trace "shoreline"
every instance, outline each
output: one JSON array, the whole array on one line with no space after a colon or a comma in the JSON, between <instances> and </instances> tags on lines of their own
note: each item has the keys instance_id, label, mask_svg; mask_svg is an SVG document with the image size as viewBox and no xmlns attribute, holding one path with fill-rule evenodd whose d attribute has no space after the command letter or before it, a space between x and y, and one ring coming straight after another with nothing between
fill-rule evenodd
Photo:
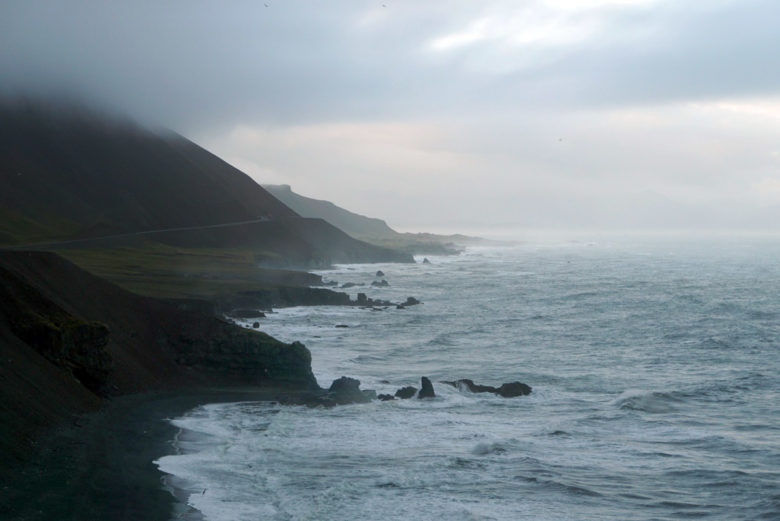
<instances>
[{"instance_id":1,"label":"shoreline","mask_svg":"<svg viewBox=\"0 0 780 521\"><path fill-rule=\"evenodd\" d=\"M170 521L181 504L180 514L186 512L188 492L172 485L153 462L159 458L173 453L173 441L178 429L167 420L203 404L236 401L303 402L307 393L275 388L214 388L188 389L178 392L159 392L130 395L114 399L99 411L79 417L71 425L58 429L40 442L38 453L34 459L14 472L16 479L0 487L0 518L23 521L41 520L100 519L116 521ZM185 519L200 519L194 510Z\"/></svg>"}]
</instances>

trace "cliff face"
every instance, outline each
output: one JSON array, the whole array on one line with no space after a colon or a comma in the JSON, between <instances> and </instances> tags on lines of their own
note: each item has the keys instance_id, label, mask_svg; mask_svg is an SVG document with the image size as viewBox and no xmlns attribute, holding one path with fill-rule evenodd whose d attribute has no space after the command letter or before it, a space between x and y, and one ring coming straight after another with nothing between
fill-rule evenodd
<instances>
[{"instance_id":1,"label":"cliff face","mask_svg":"<svg viewBox=\"0 0 780 521\"><path fill-rule=\"evenodd\" d=\"M104 398L128 393L208 385L251 385L305 390L319 388L311 371L309 351L300 343L284 344L263 333L245 330L199 312L183 310L159 300L136 295L89 274L53 253L29 252L0 252L0 440L0 451L11 459L22 460L31 449L36 433L66 420L74 414L98 408Z\"/></svg>"}]
</instances>

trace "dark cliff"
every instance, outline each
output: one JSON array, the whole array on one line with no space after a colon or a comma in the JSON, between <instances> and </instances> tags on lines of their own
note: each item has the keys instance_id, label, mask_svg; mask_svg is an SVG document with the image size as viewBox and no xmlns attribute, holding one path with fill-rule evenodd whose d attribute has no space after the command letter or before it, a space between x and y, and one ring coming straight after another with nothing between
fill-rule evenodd
<instances>
[{"instance_id":1,"label":"dark cliff","mask_svg":"<svg viewBox=\"0 0 780 521\"><path fill-rule=\"evenodd\" d=\"M245 385L307 390L319 388L311 371L309 351L300 343L284 344L263 333L245 330L208 315L181 309L160 300L138 296L92 275L53 253L1 251L0 256L0 430L0 449L9 463L23 460L33 448L35 438L39 433L80 413L98 408L104 400L117 395L155 390L173 390L191 387Z\"/></svg>"}]
</instances>

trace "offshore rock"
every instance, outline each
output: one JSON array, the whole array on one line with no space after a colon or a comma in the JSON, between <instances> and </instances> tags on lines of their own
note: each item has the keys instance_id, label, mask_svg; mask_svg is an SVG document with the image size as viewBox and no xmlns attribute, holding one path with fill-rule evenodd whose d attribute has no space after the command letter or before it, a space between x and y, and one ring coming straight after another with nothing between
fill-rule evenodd
<instances>
[{"instance_id":1,"label":"offshore rock","mask_svg":"<svg viewBox=\"0 0 780 521\"><path fill-rule=\"evenodd\" d=\"M497 393L498 389L492 386L488 386L476 384L470 379L461 379L456 381L443 381L442 383L448 384L461 390L465 389L473 393L485 393L483 392Z\"/></svg>"},{"instance_id":2,"label":"offshore rock","mask_svg":"<svg viewBox=\"0 0 780 521\"><path fill-rule=\"evenodd\" d=\"M417 393L417 389L412 386L409 386L398 389L394 396L403 399L408 399L413 397Z\"/></svg>"},{"instance_id":3,"label":"offshore rock","mask_svg":"<svg viewBox=\"0 0 780 521\"><path fill-rule=\"evenodd\" d=\"M360 390L360 381L356 379L343 376L338 379L333 381L326 396L336 404L342 405L352 403L366 403L372 399Z\"/></svg>"},{"instance_id":4,"label":"offshore rock","mask_svg":"<svg viewBox=\"0 0 780 521\"><path fill-rule=\"evenodd\" d=\"M512 397L529 395L532 391L531 387L523 383L516 381L517 382L505 383L499 388L496 393L503 397L507 398Z\"/></svg>"},{"instance_id":5,"label":"offshore rock","mask_svg":"<svg viewBox=\"0 0 780 521\"><path fill-rule=\"evenodd\" d=\"M387 394L380 394L376 397L381 401L390 401L395 400L395 397L393 395Z\"/></svg>"},{"instance_id":6,"label":"offshore rock","mask_svg":"<svg viewBox=\"0 0 780 521\"><path fill-rule=\"evenodd\" d=\"M374 281L370 284L374 287L389 287L389 283L384 279L380 280L382 281Z\"/></svg>"},{"instance_id":7,"label":"offshore rock","mask_svg":"<svg viewBox=\"0 0 780 521\"><path fill-rule=\"evenodd\" d=\"M420 304L421 302L415 298L411 296L407 298L405 302L401 304L402 306L406 307Z\"/></svg>"},{"instance_id":8,"label":"offshore rock","mask_svg":"<svg viewBox=\"0 0 780 521\"><path fill-rule=\"evenodd\" d=\"M470 379L461 379L454 381L442 381L441 383L447 384L462 390L467 390L473 393L494 393L506 398L529 395L532 391L532 387L518 381L503 384L498 388L492 386L488 386L476 384Z\"/></svg>"},{"instance_id":9,"label":"offshore rock","mask_svg":"<svg viewBox=\"0 0 780 521\"><path fill-rule=\"evenodd\" d=\"M429 378L425 377L421 377L421 389L418 395L418 399L428 398L432 398L436 397L433 386Z\"/></svg>"},{"instance_id":10,"label":"offshore rock","mask_svg":"<svg viewBox=\"0 0 780 521\"><path fill-rule=\"evenodd\" d=\"M384 277L385 275L384 271L378 270L375 276L378 277Z\"/></svg>"},{"instance_id":11,"label":"offshore rock","mask_svg":"<svg viewBox=\"0 0 780 521\"><path fill-rule=\"evenodd\" d=\"M423 264L431 264L431 263L427 257L423 259Z\"/></svg>"}]
</instances>

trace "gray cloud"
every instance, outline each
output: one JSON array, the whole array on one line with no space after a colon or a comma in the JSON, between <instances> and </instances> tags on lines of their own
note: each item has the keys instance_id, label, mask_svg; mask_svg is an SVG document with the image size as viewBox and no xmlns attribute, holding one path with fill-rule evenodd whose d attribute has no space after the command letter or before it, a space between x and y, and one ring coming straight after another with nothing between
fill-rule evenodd
<instances>
[{"instance_id":1,"label":"gray cloud","mask_svg":"<svg viewBox=\"0 0 780 521\"><path fill-rule=\"evenodd\" d=\"M780 70L775 66L780 34L774 27L780 8L770 0L596 2L588 9L577 9L581 2L559 0L495 1L461 3L388 0L374 2L244 1L225 3L200 1L126 2L87 0L33 2L8 0L0 4L0 93L66 95L127 113L139 119L169 126L201 142L262 181L289 182L308 195L331 198L356 210L385 217L402 225L461 221L556 225L567 222L604 224L643 206L652 214L663 199L671 210L664 220L700 225L708 210L715 224L725 200L736 208L733 223L767 193L766 205L780 199L776 115L753 114L751 105L780 95ZM405 212L410 199L431 211ZM735 109L711 108L721 102L746 104ZM637 210L636 222L653 222Z\"/></svg>"},{"instance_id":2,"label":"gray cloud","mask_svg":"<svg viewBox=\"0 0 780 521\"><path fill-rule=\"evenodd\" d=\"M0 65L4 90L70 91L145 117L153 116L181 127L232 121L240 116L278 123L338 119L366 119L402 113L499 110L507 104L551 107L622 102L654 102L710 96L760 94L778 90L780 71L775 65L780 36L774 25L778 9L775 2L754 0L738 2L665 2L632 8L603 7L587 14L601 23L598 31L586 40L556 45L539 42L496 50L492 39L439 55L425 51L431 39L460 30L479 18L512 11L517 2L488 2L457 10L450 4L389 2L386 9L378 2L270 2L268 8L259 2L118 2L84 1L3 2ZM479 70L479 62L500 61L501 72Z\"/></svg>"}]
</instances>

